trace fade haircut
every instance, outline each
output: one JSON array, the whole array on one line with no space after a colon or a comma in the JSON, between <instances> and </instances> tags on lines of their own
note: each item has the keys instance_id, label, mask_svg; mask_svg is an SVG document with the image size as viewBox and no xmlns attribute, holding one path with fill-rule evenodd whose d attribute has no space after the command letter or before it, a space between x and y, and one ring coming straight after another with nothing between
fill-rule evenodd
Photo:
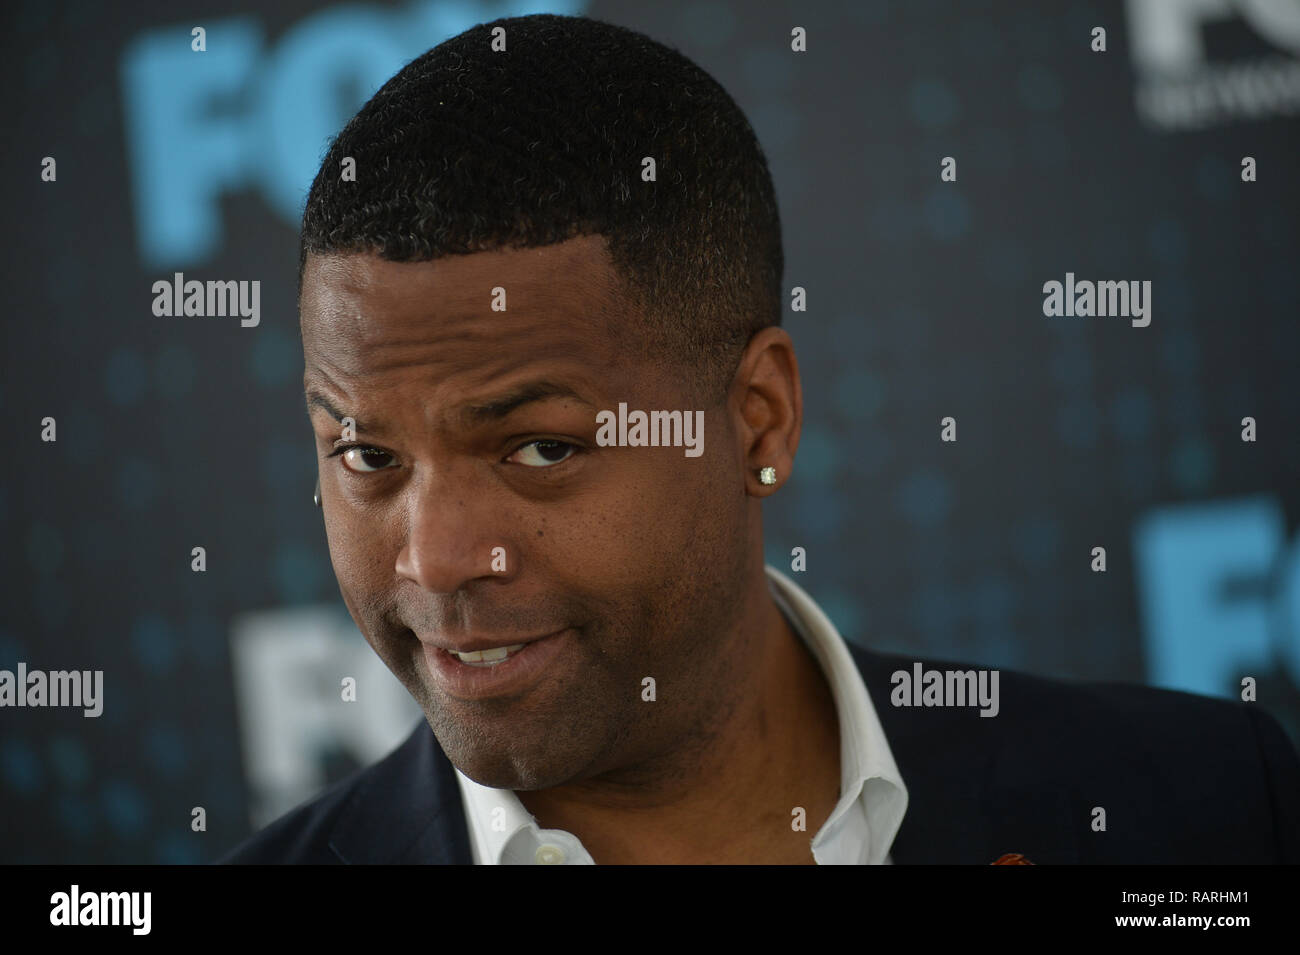
<instances>
[{"instance_id":1,"label":"fade haircut","mask_svg":"<svg viewBox=\"0 0 1300 955\"><path fill-rule=\"evenodd\" d=\"M303 219L299 266L299 288L307 255L370 253L400 263L497 249L539 247L581 235L604 235L622 295L639 319L624 340L642 358L673 363L692 392L717 398L724 394L745 344L758 329L780 324L783 260L778 209L766 159L744 114L717 82L683 55L634 31L587 18L542 14L481 23L419 56L386 82L333 141L309 192ZM655 159L657 182L642 181L643 156ZM355 159L357 181L341 181L343 158ZM506 51L492 51L492 30L506 30Z\"/></svg>"}]
</instances>

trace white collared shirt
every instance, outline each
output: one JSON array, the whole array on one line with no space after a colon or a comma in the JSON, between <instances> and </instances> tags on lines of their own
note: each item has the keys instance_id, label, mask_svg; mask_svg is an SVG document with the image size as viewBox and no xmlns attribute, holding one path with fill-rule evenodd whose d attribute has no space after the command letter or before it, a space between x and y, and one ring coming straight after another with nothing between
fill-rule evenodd
<instances>
[{"instance_id":1,"label":"white collared shirt","mask_svg":"<svg viewBox=\"0 0 1300 955\"><path fill-rule=\"evenodd\" d=\"M819 864L890 864L888 853L906 811L908 796L861 674L836 628L807 593L770 565L765 568L772 596L791 626L805 642L822 668L832 693L839 720L841 783L839 802L812 841L813 859ZM484 787L456 770L470 833L475 864L595 864L577 836L562 830L541 828L513 791Z\"/></svg>"}]
</instances>

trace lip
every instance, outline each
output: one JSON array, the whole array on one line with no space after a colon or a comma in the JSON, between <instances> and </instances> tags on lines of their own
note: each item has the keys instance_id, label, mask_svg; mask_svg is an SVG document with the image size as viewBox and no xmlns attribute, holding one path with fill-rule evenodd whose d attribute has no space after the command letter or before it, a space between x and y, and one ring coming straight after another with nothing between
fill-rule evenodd
<instances>
[{"instance_id":1,"label":"lip","mask_svg":"<svg viewBox=\"0 0 1300 955\"><path fill-rule=\"evenodd\" d=\"M475 640L456 645L446 645L425 641L427 647L455 653L466 653L535 642L553 636L555 632L534 637L518 637Z\"/></svg>"},{"instance_id":2,"label":"lip","mask_svg":"<svg viewBox=\"0 0 1300 955\"><path fill-rule=\"evenodd\" d=\"M433 680L446 695L465 700L472 700L517 694L537 681L565 646L572 634L572 628L568 628L528 641L516 639L511 642L496 640L489 642L480 641L457 649L462 653L525 642L525 646L501 662L489 667L473 666L462 662L446 649L429 643L422 643L422 652Z\"/></svg>"}]
</instances>

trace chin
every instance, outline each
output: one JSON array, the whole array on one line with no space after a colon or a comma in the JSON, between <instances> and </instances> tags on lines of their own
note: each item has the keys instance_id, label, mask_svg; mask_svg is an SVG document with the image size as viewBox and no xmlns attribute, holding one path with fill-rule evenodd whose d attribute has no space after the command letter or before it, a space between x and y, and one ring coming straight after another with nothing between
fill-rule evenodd
<instances>
[{"instance_id":1,"label":"chin","mask_svg":"<svg viewBox=\"0 0 1300 955\"><path fill-rule=\"evenodd\" d=\"M502 767L498 761L470 760L464 767L452 759L453 764L464 774L479 784L490 788L517 791L529 791L549 789L568 781L564 774L541 770L520 771L517 767Z\"/></svg>"},{"instance_id":2,"label":"chin","mask_svg":"<svg viewBox=\"0 0 1300 955\"><path fill-rule=\"evenodd\" d=\"M448 758L459 771L477 783L490 788L525 791L553 788L571 780L578 773L572 766L573 758L559 758L555 753L530 751L516 742L512 745L499 745L479 734L463 734L458 729L444 735L434 722L435 735ZM539 749L545 750L544 744L539 744Z\"/></svg>"}]
</instances>

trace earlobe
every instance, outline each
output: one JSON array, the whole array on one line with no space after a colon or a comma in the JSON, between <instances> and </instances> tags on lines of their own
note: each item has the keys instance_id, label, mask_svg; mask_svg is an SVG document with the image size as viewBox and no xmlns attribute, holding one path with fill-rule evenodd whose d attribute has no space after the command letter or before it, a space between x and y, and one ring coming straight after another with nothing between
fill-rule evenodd
<instances>
[{"instance_id":1,"label":"earlobe","mask_svg":"<svg viewBox=\"0 0 1300 955\"><path fill-rule=\"evenodd\" d=\"M789 479L801 425L802 399L797 362L788 333L775 326L760 331L751 341L735 382L739 407L738 426L741 436L745 464L750 476L747 481L750 495L764 497L774 493L778 485Z\"/></svg>"}]
</instances>

